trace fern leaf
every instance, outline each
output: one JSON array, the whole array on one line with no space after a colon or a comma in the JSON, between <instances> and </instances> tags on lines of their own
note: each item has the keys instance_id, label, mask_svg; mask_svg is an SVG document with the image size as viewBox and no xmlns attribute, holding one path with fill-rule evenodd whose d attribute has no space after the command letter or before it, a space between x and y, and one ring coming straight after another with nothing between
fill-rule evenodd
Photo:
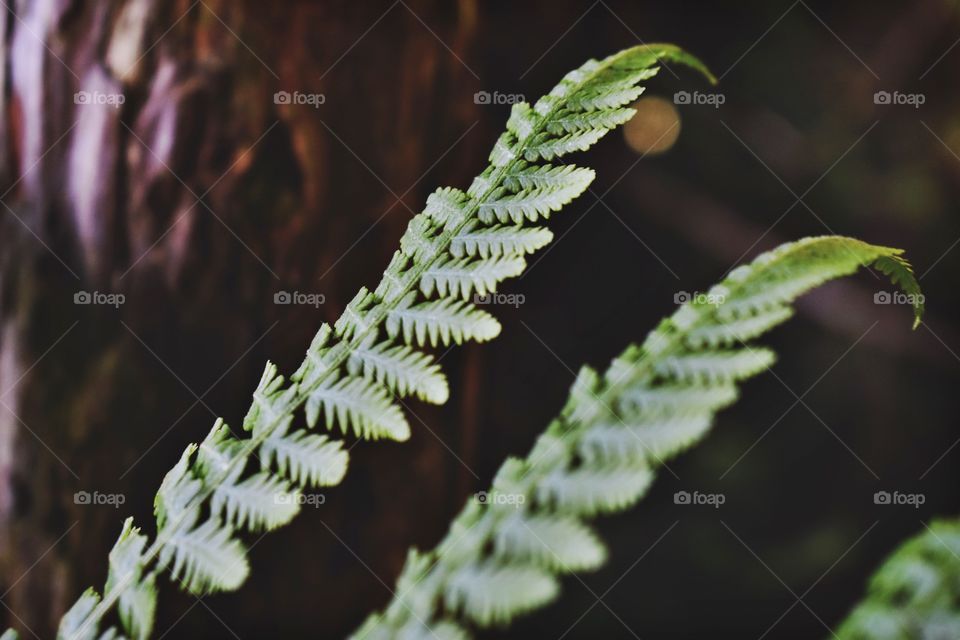
<instances>
[{"instance_id":1,"label":"fern leaf","mask_svg":"<svg viewBox=\"0 0 960 640\"><path fill-rule=\"evenodd\" d=\"M906 541L888 557L871 579L865 599L855 607L836 631L836 636L841 640L876 640L924 638L951 638L960 635L960 616L957 612L960 601L960 519L935 520L921 533Z\"/></svg>"},{"instance_id":2,"label":"fern leaf","mask_svg":"<svg viewBox=\"0 0 960 640\"><path fill-rule=\"evenodd\" d=\"M593 129L578 131L557 137L553 137L543 134L526 147L524 151L524 160L531 162L542 160L550 161L555 158L575 152L587 150L609 132L608 128Z\"/></svg>"},{"instance_id":3,"label":"fern leaf","mask_svg":"<svg viewBox=\"0 0 960 640\"><path fill-rule=\"evenodd\" d=\"M317 423L321 409L324 411L325 423L330 427L337 423L344 433L352 429L356 436L366 439L387 438L402 442L410 437L409 426L400 408L392 402L386 390L379 384L363 378L345 376L328 386L322 386L311 393L306 402L306 416L308 425L312 427Z\"/></svg>"},{"instance_id":4,"label":"fern leaf","mask_svg":"<svg viewBox=\"0 0 960 640\"><path fill-rule=\"evenodd\" d=\"M663 359L658 365L657 373L667 378L685 382L712 384L742 380L768 369L775 360L775 354L768 349L758 348L753 349L719 350L682 354Z\"/></svg>"},{"instance_id":5,"label":"fern leaf","mask_svg":"<svg viewBox=\"0 0 960 640\"><path fill-rule=\"evenodd\" d=\"M561 512L588 516L622 510L638 501L645 493L652 482L654 476L652 470L644 463L608 468L586 468L573 471L555 471L543 478L539 484L537 497L539 502L551 505Z\"/></svg>"},{"instance_id":6,"label":"fern leaf","mask_svg":"<svg viewBox=\"0 0 960 640\"><path fill-rule=\"evenodd\" d=\"M464 221L469 214L471 198L461 190L449 187L445 187L437 190L428 197L424 211L427 216L442 225L450 226Z\"/></svg>"},{"instance_id":7,"label":"fern leaf","mask_svg":"<svg viewBox=\"0 0 960 640\"><path fill-rule=\"evenodd\" d=\"M459 296L468 301L473 291L482 296L495 290L498 283L504 279L517 276L524 270L526 263L522 257L515 256L475 260L465 259L461 260L451 259L437 264L424 272L421 282L421 289L425 296Z\"/></svg>"},{"instance_id":8,"label":"fern leaf","mask_svg":"<svg viewBox=\"0 0 960 640\"><path fill-rule=\"evenodd\" d=\"M571 182L590 183L594 177L592 170L569 165L532 165L522 161L504 173L503 182L504 187L510 191L516 192L526 189L559 189Z\"/></svg>"},{"instance_id":9,"label":"fern leaf","mask_svg":"<svg viewBox=\"0 0 960 640\"><path fill-rule=\"evenodd\" d=\"M101 599L99 594L93 588L88 588L62 617L57 634L57 640L93 640L97 636L99 619L95 614L95 610Z\"/></svg>"},{"instance_id":10,"label":"fern leaf","mask_svg":"<svg viewBox=\"0 0 960 640\"><path fill-rule=\"evenodd\" d=\"M211 509L214 514L222 515L224 521L238 528L245 528L251 531L271 530L287 523L295 517L299 510L295 494L289 484L267 472L262 471L236 484L225 483L216 488L211 499Z\"/></svg>"},{"instance_id":11,"label":"fern leaf","mask_svg":"<svg viewBox=\"0 0 960 640\"><path fill-rule=\"evenodd\" d=\"M487 341L497 336L501 328L499 322L490 314L466 302L446 299L420 303L411 307L398 308L389 314L385 326L388 336L394 338L401 334L405 343L426 346L448 345L452 342L459 344L466 340Z\"/></svg>"},{"instance_id":12,"label":"fern leaf","mask_svg":"<svg viewBox=\"0 0 960 640\"><path fill-rule=\"evenodd\" d=\"M548 218L551 213L557 211L584 192L596 176L592 170L578 169L566 174L564 182L557 186L542 186L525 189L496 198L480 205L478 209L478 218L485 223L491 223L495 219L502 223L512 222L518 224L528 221L536 221L541 218Z\"/></svg>"},{"instance_id":13,"label":"fern leaf","mask_svg":"<svg viewBox=\"0 0 960 640\"><path fill-rule=\"evenodd\" d=\"M580 444L579 450L586 460L592 461L629 463L646 460L653 464L657 463L689 447L703 437L710 427L712 414L706 412L694 413L662 419L626 424L603 424L595 426L584 437Z\"/></svg>"},{"instance_id":14,"label":"fern leaf","mask_svg":"<svg viewBox=\"0 0 960 640\"><path fill-rule=\"evenodd\" d=\"M140 640L150 637L154 624L158 596L154 575L150 574L140 581L124 590L120 597L118 604L118 612L124 627L132 638ZM123 637L116 634L117 638Z\"/></svg>"},{"instance_id":15,"label":"fern leaf","mask_svg":"<svg viewBox=\"0 0 960 640\"><path fill-rule=\"evenodd\" d=\"M574 112L552 121L548 126L548 131L555 135L566 133L574 133L592 130L610 130L629 121L637 112L631 108L610 108L599 111L592 111L584 113Z\"/></svg>"},{"instance_id":16,"label":"fern leaf","mask_svg":"<svg viewBox=\"0 0 960 640\"><path fill-rule=\"evenodd\" d=\"M452 239L450 251L455 258L479 256L483 258L520 255L533 252L552 242L553 235L549 228L495 225L487 228L475 228L475 225L469 225Z\"/></svg>"},{"instance_id":17,"label":"fern leaf","mask_svg":"<svg viewBox=\"0 0 960 640\"><path fill-rule=\"evenodd\" d=\"M237 589L250 572L245 549L240 541L232 537L232 530L212 517L193 529L182 529L175 532L166 540L159 556L159 565L166 568L172 561L171 578L181 581L186 590L198 595L219 591Z\"/></svg>"},{"instance_id":18,"label":"fern leaf","mask_svg":"<svg viewBox=\"0 0 960 640\"><path fill-rule=\"evenodd\" d=\"M692 413L713 412L735 402L738 394L737 387L733 384L719 384L707 386L696 385L665 384L656 388L640 387L629 389L620 397L618 405L620 412L631 416L638 415L658 417L681 416Z\"/></svg>"},{"instance_id":19,"label":"fern leaf","mask_svg":"<svg viewBox=\"0 0 960 640\"><path fill-rule=\"evenodd\" d=\"M549 572L530 566L504 566L493 563L463 566L449 580L445 596L445 608L452 612L460 611L475 622L484 626L505 622L520 613L545 605L555 597L559 590L558 582Z\"/></svg>"},{"instance_id":20,"label":"fern leaf","mask_svg":"<svg viewBox=\"0 0 960 640\"><path fill-rule=\"evenodd\" d=\"M348 362L348 370L351 375L362 375L376 380L396 393L403 395L414 394L423 400L435 404L444 404L449 396L448 382L432 356L416 351L408 346L399 346L383 343L362 345L352 353Z\"/></svg>"},{"instance_id":21,"label":"fern leaf","mask_svg":"<svg viewBox=\"0 0 960 640\"><path fill-rule=\"evenodd\" d=\"M152 574L143 579L143 553L147 540L133 524L133 518L127 518L120 535L109 555L109 570L105 588L106 594L120 589L118 612L124 627L133 639L141 639L149 636L153 628L157 597L155 580Z\"/></svg>"},{"instance_id":22,"label":"fern leaf","mask_svg":"<svg viewBox=\"0 0 960 640\"><path fill-rule=\"evenodd\" d=\"M573 517L554 517L525 515L517 511L502 522L495 534L495 554L512 562L519 561L531 561L538 565L546 566L557 572L569 572L595 569L606 560L606 550L593 532L578 519Z\"/></svg>"},{"instance_id":23,"label":"fern leaf","mask_svg":"<svg viewBox=\"0 0 960 640\"><path fill-rule=\"evenodd\" d=\"M417 616L426 622L467 621L481 627L508 622L513 616L552 599L556 585L551 576L566 571L593 568L604 561L603 548L582 519L627 508L643 496L652 481L655 467L705 437L716 412L737 399L737 382L761 372L773 361L772 351L747 345L734 349L730 343L758 336L789 317L789 303L812 285L853 272L858 266L884 264L905 290L920 291L899 251L834 236L804 240L783 246L730 273L712 292L718 294L719 304L685 303L651 332L641 346L631 346L618 356L603 375L586 366L578 374L562 412L538 439L527 459L509 458L500 468L484 506L471 500L454 521L445 539L429 554L412 553L397 583L404 588L403 602L417 603ZM948 543L938 548L914 544L906 559L891 560L870 586L875 598L895 600L899 605L929 603L944 591L938 570L950 558L960 576L960 525L954 531L939 530ZM877 617L871 603L851 616L851 629L870 624L876 635L851 633L843 639L901 637L885 635L909 614L905 611L888 618ZM389 637L390 630L402 629L410 621L396 598L381 615L371 617L361 631ZM904 637L922 637L933 628L953 628L949 617L928 618Z\"/></svg>"},{"instance_id":24,"label":"fern leaf","mask_svg":"<svg viewBox=\"0 0 960 640\"><path fill-rule=\"evenodd\" d=\"M292 434L275 433L261 445L261 461L264 468L274 462L280 473L302 487L330 486L339 484L346 472L348 463L348 456L340 441L331 440L325 436L307 433L300 429ZM277 497L283 499L291 497L293 493Z\"/></svg>"}]
</instances>

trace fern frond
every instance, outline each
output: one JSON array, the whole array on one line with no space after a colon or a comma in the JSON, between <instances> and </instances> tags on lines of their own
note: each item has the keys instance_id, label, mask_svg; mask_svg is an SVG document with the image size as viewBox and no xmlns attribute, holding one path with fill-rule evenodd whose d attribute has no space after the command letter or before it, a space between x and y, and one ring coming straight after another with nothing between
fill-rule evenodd
<instances>
[{"instance_id":1,"label":"fern frond","mask_svg":"<svg viewBox=\"0 0 960 640\"><path fill-rule=\"evenodd\" d=\"M307 398L305 408L307 422L310 427L316 426L322 409L327 427L338 424L344 433L352 429L357 436L366 439L387 438L401 442L409 438L410 430L401 408L392 402L386 388L365 378L344 376L328 386L317 387Z\"/></svg>"},{"instance_id":2,"label":"fern frond","mask_svg":"<svg viewBox=\"0 0 960 640\"><path fill-rule=\"evenodd\" d=\"M219 420L199 448L192 444L164 480L154 503L159 534L138 559L145 576L167 569L194 593L236 588L249 572L244 550L232 527L269 528L287 522L295 512L266 502L270 492L287 484L329 484L339 482L346 468L346 452L332 441L293 426L297 411L303 407L310 428L322 419L325 427L365 438L408 439L411 430L395 397L411 392L438 403L449 394L436 362L419 349L468 340L488 341L501 331L497 319L464 300L473 292L491 293L502 280L519 275L525 266L524 255L550 241L549 231L524 226L531 220L547 217L586 189L594 171L571 166L552 166L536 162L586 148L627 117L629 111L617 106L630 95L637 95L636 85L654 72L659 59L678 61L705 72L702 64L670 45L643 45L588 64L567 75L557 87L534 105L515 105L506 128L489 153L490 163L465 191L450 187L439 188L427 198L423 212L412 218L378 285L371 291L362 287L334 324L320 327L300 366L288 380L268 362L243 421L242 437L237 437ZM95 631L105 615L140 583L111 585L101 600L81 599L86 620ZM461 601L495 618L514 610L494 599L487 601L466 588ZM127 618L123 629L136 635L144 622ZM437 622L437 628L455 638L460 633L455 625ZM491 585L508 573L488 572ZM258 451L262 457L259 472L251 459Z\"/></svg>"},{"instance_id":3,"label":"fern frond","mask_svg":"<svg viewBox=\"0 0 960 640\"><path fill-rule=\"evenodd\" d=\"M553 236L551 230L541 227L526 227L519 225L496 225L485 228L476 229L474 225L470 225L453 238L450 251L455 258L471 257L479 255L481 258L520 255L533 252L552 242Z\"/></svg>"},{"instance_id":4,"label":"fern frond","mask_svg":"<svg viewBox=\"0 0 960 640\"><path fill-rule=\"evenodd\" d=\"M261 459L262 465L276 464L279 473L302 487L332 486L340 483L346 472L349 458L340 441L332 440L325 436L307 433L301 430L292 434L274 433L261 446Z\"/></svg>"},{"instance_id":5,"label":"fern frond","mask_svg":"<svg viewBox=\"0 0 960 640\"><path fill-rule=\"evenodd\" d=\"M182 582L186 589L197 594L236 589L243 583L250 571L245 549L241 542L232 536L232 530L215 518L210 518L197 527L189 530L179 529L170 535L159 555L158 566L165 569L170 564L171 577Z\"/></svg>"},{"instance_id":6,"label":"fern frond","mask_svg":"<svg viewBox=\"0 0 960 640\"><path fill-rule=\"evenodd\" d=\"M852 611L836 631L836 636L841 640L896 640L918 638L947 638L960 637L960 539L960 519L934 521L922 532L904 543L887 558L871 579L866 597Z\"/></svg>"},{"instance_id":7,"label":"fern frond","mask_svg":"<svg viewBox=\"0 0 960 640\"><path fill-rule=\"evenodd\" d=\"M480 205L478 217L481 222L492 223L495 219L502 223L512 222L517 224L549 217L551 213L557 211L584 192L596 176L592 170L573 168L566 173L564 182L554 186L541 186L524 189L492 199Z\"/></svg>"},{"instance_id":8,"label":"fern frond","mask_svg":"<svg viewBox=\"0 0 960 640\"><path fill-rule=\"evenodd\" d=\"M425 296L432 297L435 293L442 297L461 297L467 301L474 292L482 296L495 290L500 281L520 275L526 266L526 261L520 256L505 256L496 258L478 259L457 259L451 258L436 264L424 272L421 281L421 290Z\"/></svg>"},{"instance_id":9,"label":"fern frond","mask_svg":"<svg viewBox=\"0 0 960 640\"><path fill-rule=\"evenodd\" d=\"M487 341L499 335L501 325L492 315L464 301L445 299L424 302L414 306L397 308L387 318L385 329L391 339L401 335L405 343L422 346L448 345L452 342L459 344L466 340Z\"/></svg>"},{"instance_id":10,"label":"fern frond","mask_svg":"<svg viewBox=\"0 0 960 640\"><path fill-rule=\"evenodd\" d=\"M500 565L494 562L462 566L450 576L444 596L444 606L452 615L461 612L475 623L484 626L503 623L522 613L543 606L553 600L559 590L558 581L548 572L533 566L513 565Z\"/></svg>"},{"instance_id":11,"label":"fern frond","mask_svg":"<svg viewBox=\"0 0 960 640\"><path fill-rule=\"evenodd\" d=\"M351 353L348 363L348 372L352 375L362 374L379 382L401 395L413 394L425 401L435 404L444 404L449 396L448 383L439 366L431 355L417 351L408 346L399 346L386 343L378 343L361 346Z\"/></svg>"},{"instance_id":12,"label":"fern frond","mask_svg":"<svg viewBox=\"0 0 960 640\"><path fill-rule=\"evenodd\" d=\"M62 617L58 630L57 640L93 640L98 634L94 613L101 600L100 595L92 588L88 588Z\"/></svg>"},{"instance_id":13,"label":"fern frond","mask_svg":"<svg viewBox=\"0 0 960 640\"><path fill-rule=\"evenodd\" d=\"M297 515L299 508L295 493L289 484L266 471L262 471L236 484L224 483L216 489L211 499L211 509L214 514L222 515L226 522L237 528L245 528L251 531L271 530L289 522Z\"/></svg>"},{"instance_id":14,"label":"fern frond","mask_svg":"<svg viewBox=\"0 0 960 640\"><path fill-rule=\"evenodd\" d=\"M602 565L606 558L606 550L593 531L573 516L560 517L525 514L517 510L503 521L495 533L495 555L511 562L530 562L548 567L557 572L574 572L594 569Z\"/></svg>"},{"instance_id":15,"label":"fern frond","mask_svg":"<svg viewBox=\"0 0 960 640\"><path fill-rule=\"evenodd\" d=\"M851 273L862 265L888 265L895 256L896 274L905 290L919 291L907 264L898 251L836 236L806 239L783 246L734 271L714 290L719 304L687 303L658 325L640 346L629 346L602 375L587 367L580 370L561 414L538 439L527 459L510 458L503 464L483 502L471 500L454 521L445 539L429 554L412 553L398 581L398 592L383 613L372 616L354 637L388 637L411 624L410 610L415 610L419 625L469 623L482 627L509 622L512 617L552 600L557 586L554 574L597 567L606 553L583 519L629 507L644 495L654 477L656 467L705 436L717 411L736 400L738 382L761 372L773 362L772 351L747 345L738 338L757 337L789 317L789 303L812 286ZM874 594L902 598L905 589L921 600L944 592L935 575L921 566L892 563L872 584ZM950 531L949 550L960 559L960 531ZM927 548L929 566L946 557L945 552ZM918 320L923 307L914 309Z\"/></svg>"},{"instance_id":16,"label":"fern frond","mask_svg":"<svg viewBox=\"0 0 960 640\"><path fill-rule=\"evenodd\" d=\"M109 592L123 584L118 606L118 612L124 626L129 632L132 638L139 639L148 637L153 629L157 596L155 580L152 574L144 578L142 556L147 540L134 525L131 517L124 522L123 530L109 555L109 568L105 591Z\"/></svg>"}]
</instances>

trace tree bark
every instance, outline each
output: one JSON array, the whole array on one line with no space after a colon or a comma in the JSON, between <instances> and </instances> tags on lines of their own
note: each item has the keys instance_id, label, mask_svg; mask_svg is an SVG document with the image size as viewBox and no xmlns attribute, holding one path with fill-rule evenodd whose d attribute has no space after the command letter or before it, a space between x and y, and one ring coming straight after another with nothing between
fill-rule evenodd
<instances>
[{"instance_id":1,"label":"tree bark","mask_svg":"<svg viewBox=\"0 0 960 640\"><path fill-rule=\"evenodd\" d=\"M0 179L0 366L0 592L9 623L29 636L49 637L58 618L86 585L103 585L107 553L128 513L150 532L152 493L187 442L201 438L218 414L237 426L266 357L293 367L321 321L332 321L360 284L375 282L409 217L435 179L420 181L422 168L431 166L475 121L474 105L447 105L450 88L475 81L447 48L462 54L472 41L474 2L347 3L129 0L104 2L18 0L1 14ZM324 628L347 630L369 606L364 581L331 583L315 575L265 616L262 592L290 587L288 577L268 567L297 568L308 551L318 572L346 552L318 523L349 521L352 546L374 565L398 567L403 558L377 550L401 528L421 531L434 525L404 516L424 495L385 499L408 468L359 475L346 489L349 499L314 519L311 531L284 533L281 547L264 544L263 582L230 598L236 622L296 615L291 628L314 628L310 604L324 599L342 605ZM439 480L455 472L439 443L420 441L412 454L416 469ZM440 180L463 182L479 153L469 138L443 163ZM196 602L164 587L158 631L164 631ZM319 292L327 298L322 308L274 306L273 293L279 290ZM178 623L177 634L229 635L212 617L193 615ZM123 294L120 307L73 304L76 292ZM323 105L275 104L277 91L324 94ZM74 501L75 492L123 495L120 509ZM370 26L390 31L391 38L365 39ZM438 414L416 409L428 423Z\"/></svg>"}]
</instances>

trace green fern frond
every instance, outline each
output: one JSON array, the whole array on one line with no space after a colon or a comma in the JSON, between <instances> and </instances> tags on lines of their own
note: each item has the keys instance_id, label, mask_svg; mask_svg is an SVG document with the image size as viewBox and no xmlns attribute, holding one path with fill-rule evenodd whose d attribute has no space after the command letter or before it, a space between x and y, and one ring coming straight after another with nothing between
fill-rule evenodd
<instances>
[{"instance_id":1,"label":"green fern frond","mask_svg":"<svg viewBox=\"0 0 960 640\"><path fill-rule=\"evenodd\" d=\"M684 63L709 74L700 62L670 45L642 45L587 64L567 75L553 91L533 105L515 105L505 132L494 142L489 164L465 191L450 187L439 188L427 198L423 212L412 218L378 285L371 291L362 287L333 325L321 325L297 371L287 379L268 362L237 436L219 419L199 447L191 444L163 482L155 500L157 538L140 552L138 563L146 577L165 569L195 594L238 587L249 572L244 547L235 535L234 526L250 529L277 527L296 513L289 505L270 505L266 496L290 481L300 485L339 483L348 464L345 450L308 430L316 425L365 438L407 439L411 433L398 399L411 394L440 403L449 395L443 374L422 348L496 337L501 328L495 317L464 300L474 293L491 293L503 279L518 276L525 266L524 255L545 245L552 236L544 229L526 223L544 218L583 192L592 180L594 171L569 165L549 165L536 162L587 148L634 112L621 106L630 95L638 95L637 84L654 73L661 59ZM83 595L75 611L96 632L104 617L140 582L111 584L101 600ZM463 605L484 608L494 618L506 611L500 603L464 590ZM138 635L146 621L122 619L127 634ZM434 625L450 637L458 637L458 626ZM308 426L296 426L295 417L302 406ZM252 459L258 452L261 458L258 471ZM489 572L491 583L503 575ZM152 590L140 595L155 601Z\"/></svg>"},{"instance_id":2,"label":"green fern frond","mask_svg":"<svg viewBox=\"0 0 960 640\"><path fill-rule=\"evenodd\" d=\"M521 563L505 565L490 561L459 567L449 578L444 596L444 608L454 614L460 612L477 624L484 626L505 623L515 616L544 605L552 600L559 591L559 583L551 573L533 566L525 566Z\"/></svg>"},{"instance_id":3,"label":"green fern frond","mask_svg":"<svg viewBox=\"0 0 960 640\"><path fill-rule=\"evenodd\" d=\"M62 617L57 634L57 640L92 640L98 636L97 622L94 614L96 608L102 600L99 594L92 588L88 588Z\"/></svg>"},{"instance_id":4,"label":"green fern frond","mask_svg":"<svg viewBox=\"0 0 960 640\"><path fill-rule=\"evenodd\" d=\"M466 340L485 342L500 334L501 324L488 312L478 309L472 304L460 300L442 299L423 303L408 307L402 305L392 311L387 318L385 329L390 338L401 336L407 344L426 346L448 345L452 342L460 344Z\"/></svg>"},{"instance_id":5,"label":"green fern frond","mask_svg":"<svg viewBox=\"0 0 960 640\"><path fill-rule=\"evenodd\" d=\"M855 607L836 631L836 637L842 640L910 640L916 638L949 638L960 637L960 519L934 521L922 532L904 543L889 556L871 579L865 599Z\"/></svg>"},{"instance_id":6,"label":"green fern frond","mask_svg":"<svg viewBox=\"0 0 960 640\"><path fill-rule=\"evenodd\" d=\"M435 294L442 297L461 297L467 301L474 292L482 296L495 290L499 281L518 276L526 268L526 261L520 256L504 256L495 258L477 259L464 258L464 259L449 258L425 271L421 280L421 290L425 296L431 297Z\"/></svg>"},{"instance_id":7,"label":"green fern frond","mask_svg":"<svg viewBox=\"0 0 960 640\"><path fill-rule=\"evenodd\" d=\"M444 404L450 395L447 381L435 359L429 354L420 352L408 346L399 346L382 343L373 343L369 344L359 347L351 353L348 363L348 372L352 375L362 375L376 380L389 388L396 389L400 395L415 395L422 400L435 404Z\"/></svg>"},{"instance_id":8,"label":"green fern frond","mask_svg":"<svg viewBox=\"0 0 960 640\"><path fill-rule=\"evenodd\" d=\"M361 377L344 376L327 386L322 386L316 389L308 396L305 407L307 423L310 427L316 426L322 409L328 428L337 423L345 434L351 427L358 437L369 439L389 438L398 441L407 440L411 433L402 409L392 402L387 388L374 381Z\"/></svg>"},{"instance_id":9,"label":"green fern frond","mask_svg":"<svg viewBox=\"0 0 960 640\"><path fill-rule=\"evenodd\" d=\"M158 567L165 568L170 567L171 578L180 581L188 591L198 594L237 589L250 573L246 550L241 542L232 536L232 530L216 518L212 518L193 529L180 528L171 533L159 554Z\"/></svg>"},{"instance_id":10,"label":"green fern frond","mask_svg":"<svg viewBox=\"0 0 960 640\"><path fill-rule=\"evenodd\" d=\"M509 458L501 467L489 492L471 500L455 519L445 539L429 554L411 553L399 579L396 595L383 613L372 615L353 637L360 638L404 637L405 632L449 624L486 626L508 623L513 617L552 600L557 590L556 573L594 568L604 561L605 550L583 519L628 508L645 494L659 465L705 436L717 411L737 399L736 383L761 372L773 362L773 353L739 340L758 336L789 318L789 303L813 286L853 272L861 266L897 264L894 276L906 291L920 291L900 251L841 237L819 237L786 244L737 269L712 290L711 304L699 299L684 304L647 336L642 345L628 347L602 375L586 367L579 372L560 416L541 434L527 459ZM894 562L873 581L872 593L893 600L909 593L922 600L945 592L938 576L925 568ZM960 563L960 529L942 530L955 562ZM927 563L934 568L949 555L941 548L924 547ZM954 598L960 590L960 581L955 581L950 592ZM922 306L915 307L916 320L921 318Z\"/></svg>"},{"instance_id":11,"label":"green fern frond","mask_svg":"<svg viewBox=\"0 0 960 640\"><path fill-rule=\"evenodd\" d=\"M340 441L332 440L325 436L307 433L301 430L290 434L275 432L261 445L261 461L264 466L274 462L279 473L302 487L333 486L340 483L346 472L349 458Z\"/></svg>"},{"instance_id":12,"label":"green fern frond","mask_svg":"<svg viewBox=\"0 0 960 640\"><path fill-rule=\"evenodd\" d=\"M534 252L552 242L553 236L551 230L541 227L526 227L518 225L496 225L485 228L476 229L476 225L471 224L453 238L450 251L455 258L478 255L482 258L521 255Z\"/></svg>"},{"instance_id":13,"label":"green fern frond","mask_svg":"<svg viewBox=\"0 0 960 640\"><path fill-rule=\"evenodd\" d=\"M221 515L226 522L237 528L245 528L251 531L271 530L287 523L297 515L299 508L296 498L296 494L290 485L267 471L262 471L236 484L224 483L216 489L211 499L211 510L216 514Z\"/></svg>"}]
</instances>

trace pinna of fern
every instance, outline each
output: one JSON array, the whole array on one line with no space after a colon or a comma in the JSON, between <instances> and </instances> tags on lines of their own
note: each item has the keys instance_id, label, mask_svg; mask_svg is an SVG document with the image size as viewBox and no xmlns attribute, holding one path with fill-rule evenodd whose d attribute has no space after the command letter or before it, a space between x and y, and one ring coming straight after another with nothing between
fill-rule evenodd
<instances>
[{"instance_id":1,"label":"pinna of fern","mask_svg":"<svg viewBox=\"0 0 960 640\"><path fill-rule=\"evenodd\" d=\"M799 295L829 280L855 272L860 266L873 266L915 297L915 324L924 313L918 285L900 250L875 246L849 238L832 236L803 239L777 248L736 269L702 299L686 303L648 335L641 345L628 347L602 375L585 366L577 376L563 410L539 438L527 458L509 458L499 470L485 500L471 499L453 522L446 537L430 552L411 551L390 602L383 612L371 616L353 637L359 640L467 639L470 626L504 625L518 615L547 604L559 591L558 575L597 568L606 559L606 550L586 520L597 515L623 510L637 502L649 488L658 465L705 437L716 412L738 399L738 383L767 369L775 361L772 351L748 343L792 316L791 304Z\"/></svg>"},{"instance_id":2,"label":"pinna of fern","mask_svg":"<svg viewBox=\"0 0 960 640\"><path fill-rule=\"evenodd\" d=\"M852 611L836 632L838 640L899 640L960 638L960 519L935 520L922 532L904 543L890 555L870 580L867 595Z\"/></svg>"},{"instance_id":3,"label":"pinna of fern","mask_svg":"<svg viewBox=\"0 0 960 640\"><path fill-rule=\"evenodd\" d=\"M713 78L700 62L673 45L641 45L586 64L566 75L559 84L534 104L514 104L505 131L494 144L487 167L465 191L445 186L428 196L424 211L412 218L377 288L360 290L334 325L321 326L297 371L287 379L271 363L266 366L239 435L219 419L200 445L191 444L163 480L155 500L157 534L153 542L128 519L109 559L108 578L102 595L88 588L62 618L57 636L74 640L149 636L153 628L158 576L166 572L192 594L238 589L250 571L240 532L269 530L287 523L298 513L299 491L340 483L349 459L339 438L312 430L318 425L366 439L407 440L411 430L396 398L413 395L429 402L443 403L449 394L446 378L428 348L469 340L486 341L500 333L498 320L469 301L472 294L494 291L501 280L519 275L525 267L525 255L543 247L553 236L541 223L588 187L594 177L593 170L550 161L573 152L584 150L635 114L628 105L644 91L640 83L656 74L660 60L686 64ZM121 624L100 631L115 606ZM306 427L295 424L295 413L303 406Z\"/></svg>"}]
</instances>

